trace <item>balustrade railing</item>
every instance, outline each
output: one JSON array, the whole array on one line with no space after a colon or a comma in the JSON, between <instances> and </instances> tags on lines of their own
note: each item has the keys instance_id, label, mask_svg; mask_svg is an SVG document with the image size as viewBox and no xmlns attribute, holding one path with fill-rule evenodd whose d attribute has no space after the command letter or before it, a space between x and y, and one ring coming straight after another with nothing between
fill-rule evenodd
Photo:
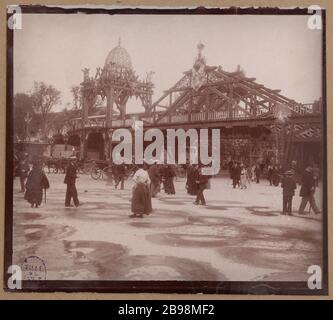
<instances>
[{"instance_id":1,"label":"balustrade railing","mask_svg":"<svg viewBox=\"0 0 333 320\"><path fill-rule=\"evenodd\" d=\"M243 120L250 119L254 119L258 116L261 116L268 112L266 109L258 108L255 114L249 114L248 112L244 112L240 110L224 111L214 111L190 113L190 114L167 115L157 121L159 124L176 123L181 123L211 121ZM78 118L70 120L70 123L73 130L79 130L85 128L106 128L106 121L105 116L97 116L95 117L90 117L83 125L82 119ZM310 104L295 104L291 109L300 116L315 114L320 114L322 110L320 103L312 103ZM121 127L130 127L133 123L132 117L127 119L118 119L112 120L112 127L116 128ZM147 123L154 124L153 117L145 117L141 119Z\"/></svg>"}]
</instances>

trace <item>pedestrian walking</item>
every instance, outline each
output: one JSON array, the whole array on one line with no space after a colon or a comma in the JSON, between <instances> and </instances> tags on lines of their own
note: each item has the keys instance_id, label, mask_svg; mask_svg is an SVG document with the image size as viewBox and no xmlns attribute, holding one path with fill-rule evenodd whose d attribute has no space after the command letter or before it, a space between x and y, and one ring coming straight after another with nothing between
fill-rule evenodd
<instances>
[{"instance_id":1,"label":"pedestrian walking","mask_svg":"<svg viewBox=\"0 0 333 320\"><path fill-rule=\"evenodd\" d=\"M187 176L186 185L187 193L190 195L195 195L196 197L198 190L198 186L196 182L198 180L199 174L199 170L197 165L195 164L190 164L187 169Z\"/></svg>"},{"instance_id":2,"label":"pedestrian walking","mask_svg":"<svg viewBox=\"0 0 333 320\"><path fill-rule=\"evenodd\" d=\"M285 215L292 215L292 202L296 187L297 187L295 180L293 176L293 171L290 170L285 173L285 175L282 180L281 185L281 186L283 190L283 209L282 214Z\"/></svg>"},{"instance_id":3,"label":"pedestrian walking","mask_svg":"<svg viewBox=\"0 0 333 320\"><path fill-rule=\"evenodd\" d=\"M205 206L206 204L206 202L203 191L208 188L209 176L205 175L203 175L202 168L199 171L199 176L197 181L196 181L198 186L198 190L196 199L195 204L198 205L200 204Z\"/></svg>"},{"instance_id":4,"label":"pedestrian walking","mask_svg":"<svg viewBox=\"0 0 333 320\"><path fill-rule=\"evenodd\" d=\"M162 169L162 176L163 180L164 190L166 194L170 194L174 195L176 192L175 193L174 181L173 181L176 174L175 169L170 165L165 165Z\"/></svg>"},{"instance_id":5,"label":"pedestrian walking","mask_svg":"<svg viewBox=\"0 0 333 320\"><path fill-rule=\"evenodd\" d=\"M308 202L310 203L310 209L314 210L315 214L319 214L320 212L316 204L314 196L315 192L315 180L313 176L313 170L311 166L308 166L305 170L305 171L302 177L301 189L300 190L300 195L302 198L301 203L299 209L299 214L304 214L304 210Z\"/></svg>"},{"instance_id":6,"label":"pedestrian walking","mask_svg":"<svg viewBox=\"0 0 333 320\"><path fill-rule=\"evenodd\" d=\"M37 160L33 163L33 167L31 171L29 173L27 179L26 186L26 190L24 198L26 200L31 204L31 208L35 207L36 208L41 205L43 197L43 189L47 189L50 187L49 182L43 170L42 171L42 166L41 162Z\"/></svg>"},{"instance_id":7,"label":"pedestrian walking","mask_svg":"<svg viewBox=\"0 0 333 320\"><path fill-rule=\"evenodd\" d=\"M126 172L126 167L124 163L118 165L114 165L113 172L114 170L115 182L115 189L117 189L117 188L120 183L120 190L124 190L124 184Z\"/></svg>"},{"instance_id":8,"label":"pedestrian walking","mask_svg":"<svg viewBox=\"0 0 333 320\"><path fill-rule=\"evenodd\" d=\"M67 186L66 192L65 203L65 207L73 207L71 204L71 200L72 198L75 206L77 208L80 204L76 187L76 179L78 178L77 174L77 170L75 162L76 161L76 157L70 157L68 166L66 168L66 172L64 180L64 182Z\"/></svg>"}]
</instances>

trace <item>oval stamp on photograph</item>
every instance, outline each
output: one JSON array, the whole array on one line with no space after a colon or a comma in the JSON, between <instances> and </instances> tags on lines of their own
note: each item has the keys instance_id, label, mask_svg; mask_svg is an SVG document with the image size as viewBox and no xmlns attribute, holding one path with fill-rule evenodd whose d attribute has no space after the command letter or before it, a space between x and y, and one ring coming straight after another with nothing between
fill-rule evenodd
<instances>
[{"instance_id":1,"label":"oval stamp on photograph","mask_svg":"<svg viewBox=\"0 0 333 320\"><path fill-rule=\"evenodd\" d=\"M30 256L26 258L25 258L23 263L22 266L22 276L23 280L46 280L46 272L47 274L45 262L40 257L36 256Z\"/></svg>"}]
</instances>

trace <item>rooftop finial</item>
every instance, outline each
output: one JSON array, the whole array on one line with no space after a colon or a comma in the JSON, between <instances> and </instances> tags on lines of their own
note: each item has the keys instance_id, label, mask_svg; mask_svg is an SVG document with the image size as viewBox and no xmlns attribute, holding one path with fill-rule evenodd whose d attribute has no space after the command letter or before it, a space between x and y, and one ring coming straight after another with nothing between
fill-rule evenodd
<instances>
[{"instance_id":1,"label":"rooftop finial","mask_svg":"<svg viewBox=\"0 0 333 320\"><path fill-rule=\"evenodd\" d=\"M121 46L121 37L119 37L118 40L118 46Z\"/></svg>"},{"instance_id":2,"label":"rooftop finial","mask_svg":"<svg viewBox=\"0 0 333 320\"><path fill-rule=\"evenodd\" d=\"M199 44L197 46L199 53L200 56L201 54L201 53L204 48L204 43L203 45L201 41L199 41Z\"/></svg>"}]
</instances>

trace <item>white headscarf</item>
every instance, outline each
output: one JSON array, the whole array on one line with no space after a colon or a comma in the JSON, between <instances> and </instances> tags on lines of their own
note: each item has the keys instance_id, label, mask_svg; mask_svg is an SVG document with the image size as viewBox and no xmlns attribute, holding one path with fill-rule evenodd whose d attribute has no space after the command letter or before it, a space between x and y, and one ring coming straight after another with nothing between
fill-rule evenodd
<instances>
[{"instance_id":1,"label":"white headscarf","mask_svg":"<svg viewBox=\"0 0 333 320\"><path fill-rule=\"evenodd\" d=\"M143 170L145 169L139 168L135 173L133 177L133 181L137 184L138 183L144 183L148 184L150 183L150 179L147 171Z\"/></svg>"}]
</instances>

